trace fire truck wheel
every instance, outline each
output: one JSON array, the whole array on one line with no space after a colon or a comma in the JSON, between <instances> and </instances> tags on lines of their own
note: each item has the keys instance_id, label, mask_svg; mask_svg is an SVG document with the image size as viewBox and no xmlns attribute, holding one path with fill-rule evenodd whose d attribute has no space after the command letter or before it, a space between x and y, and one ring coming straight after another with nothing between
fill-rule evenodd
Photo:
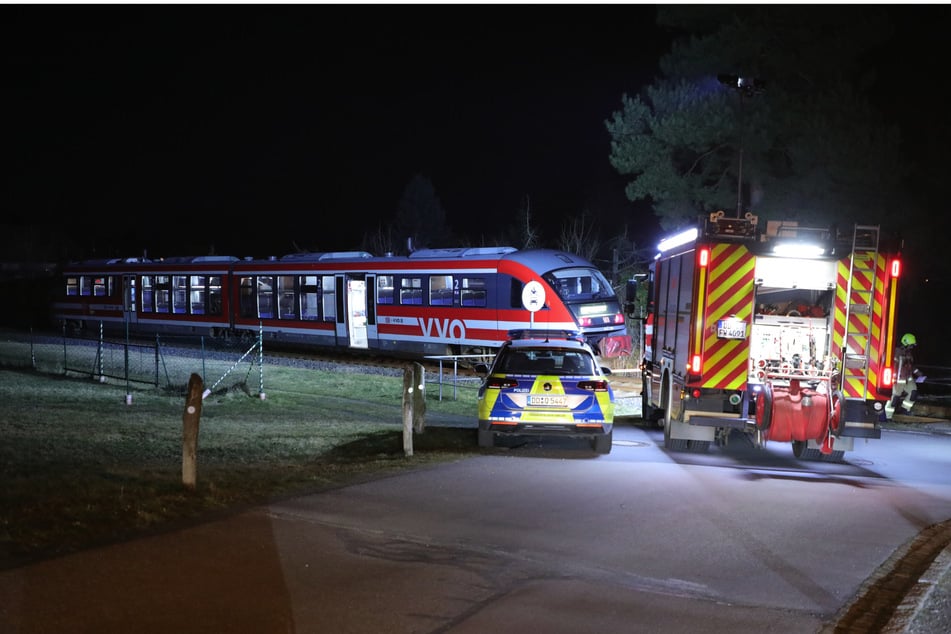
<instances>
[{"instance_id":1,"label":"fire truck wheel","mask_svg":"<svg viewBox=\"0 0 951 634\"><path fill-rule=\"evenodd\" d=\"M693 440L687 440L687 448L689 452L696 453L706 453L709 449L710 441Z\"/></svg>"},{"instance_id":2,"label":"fire truck wheel","mask_svg":"<svg viewBox=\"0 0 951 634\"><path fill-rule=\"evenodd\" d=\"M829 454L820 454L820 459L825 462L830 462L839 463L843 461L844 456L845 452L840 450L834 450Z\"/></svg>"},{"instance_id":3,"label":"fire truck wheel","mask_svg":"<svg viewBox=\"0 0 951 634\"><path fill-rule=\"evenodd\" d=\"M845 429L844 418L842 410L843 400L843 396L840 390L834 390L832 398L832 411L830 417L830 427L834 430L837 435L841 435Z\"/></svg>"},{"instance_id":4,"label":"fire truck wheel","mask_svg":"<svg viewBox=\"0 0 951 634\"><path fill-rule=\"evenodd\" d=\"M808 448L808 441L792 441L792 448L793 454L797 459L806 460L814 460L818 459L822 456L821 451L817 448Z\"/></svg>"},{"instance_id":5,"label":"fire truck wheel","mask_svg":"<svg viewBox=\"0 0 951 634\"><path fill-rule=\"evenodd\" d=\"M769 383L765 383L762 390L757 393L755 402L756 404L756 410L755 419L757 427L762 431L768 430L771 424L772 404L772 391Z\"/></svg>"},{"instance_id":6,"label":"fire truck wheel","mask_svg":"<svg viewBox=\"0 0 951 634\"><path fill-rule=\"evenodd\" d=\"M667 414L665 415L664 426L664 445L666 449L673 451L684 451L688 449L688 440L684 439L675 439L671 437L671 430L672 422Z\"/></svg>"}]
</instances>

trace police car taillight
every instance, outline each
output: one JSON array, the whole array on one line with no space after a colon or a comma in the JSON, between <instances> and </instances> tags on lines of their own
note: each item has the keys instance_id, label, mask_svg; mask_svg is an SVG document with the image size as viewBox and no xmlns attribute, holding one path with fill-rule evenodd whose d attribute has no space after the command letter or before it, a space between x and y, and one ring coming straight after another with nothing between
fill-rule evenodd
<instances>
[{"instance_id":1,"label":"police car taillight","mask_svg":"<svg viewBox=\"0 0 951 634\"><path fill-rule=\"evenodd\" d=\"M487 382L486 387L491 388L500 389L517 387L518 383L517 380L511 378L495 377L490 377Z\"/></svg>"},{"instance_id":2,"label":"police car taillight","mask_svg":"<svg viewBox=\"0 0 951 634\"><path fill-rule=\"evenodd\" d=\"M579 389L580 389L598 392L603 392L608 390L608 382L604 380L584 380L586 381L581 381L577 384Z\"/></svg>"}]
</instances>

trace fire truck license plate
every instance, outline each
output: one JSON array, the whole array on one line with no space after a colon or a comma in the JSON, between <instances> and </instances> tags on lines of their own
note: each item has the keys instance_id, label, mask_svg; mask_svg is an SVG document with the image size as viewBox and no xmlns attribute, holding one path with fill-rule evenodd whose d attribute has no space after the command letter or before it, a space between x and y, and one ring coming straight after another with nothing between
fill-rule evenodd
<instances>
[{"instance_id":1,"label":"fire truck license plate","mask_svg":"<svg viewBox=\"0 0 951 634\"><path fill-rule=\"evenodd\" d=\"M565 396L555 395L529 395L529 405L536 406L555 406L562 407L566 405L567 401Z\"/></svg>"},{"instance_id":2,"label":"fire truck license plate","mask_svg":"<svg viewBox=\"0 0 951 634\"><path fill-rule=\"evenodd\" d=\"M746 326L746 322L741 319L727 319L719 320L717 324L717 337L723 339L747 339Z\"/></svg>"}]
</instances>

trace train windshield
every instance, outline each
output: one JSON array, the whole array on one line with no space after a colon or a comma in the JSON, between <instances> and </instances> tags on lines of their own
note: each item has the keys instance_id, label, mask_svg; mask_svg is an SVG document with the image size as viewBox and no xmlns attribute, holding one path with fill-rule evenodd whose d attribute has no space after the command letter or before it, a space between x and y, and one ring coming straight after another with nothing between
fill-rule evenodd
<instances>
[{"instance_id":1,"label":"train windshield","mask_svg":"<svg viewBox=\"0 0 951 634\"><path fill-rule=\"evenodd\" d=\"M569 268L552 271L544 276L549 285L553 288L564 302L569 303L591 300L615 299L615 294L613 288L601 272L593 268Z\"/></svg>"}]
</instances>

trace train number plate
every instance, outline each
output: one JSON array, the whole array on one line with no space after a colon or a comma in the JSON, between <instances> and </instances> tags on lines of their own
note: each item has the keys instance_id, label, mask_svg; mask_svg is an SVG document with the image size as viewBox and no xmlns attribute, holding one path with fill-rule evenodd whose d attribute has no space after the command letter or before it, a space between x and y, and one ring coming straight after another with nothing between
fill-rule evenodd
<instances>
[{"instance_id":1,"label":"train number plate","mask_svg":"<svg viewBox=\"0 0 951 634\"><path fill-rule=\"evenodd\" d=\"M567 398L563 395L529 395L528 405L533 406L551 406L562 407L567 404Z\"/></svg>"},{"instance_id":2,"label":"train number plate","mask_svg":"<svg viewBox=\"0 0 951 634\"><path fill-rule=\"evenodd\" d=\"M717 321L717 337L721 339L747 339L747 325L745 321L733 318L728 318Z\"/></svg>"}]
</instances>

